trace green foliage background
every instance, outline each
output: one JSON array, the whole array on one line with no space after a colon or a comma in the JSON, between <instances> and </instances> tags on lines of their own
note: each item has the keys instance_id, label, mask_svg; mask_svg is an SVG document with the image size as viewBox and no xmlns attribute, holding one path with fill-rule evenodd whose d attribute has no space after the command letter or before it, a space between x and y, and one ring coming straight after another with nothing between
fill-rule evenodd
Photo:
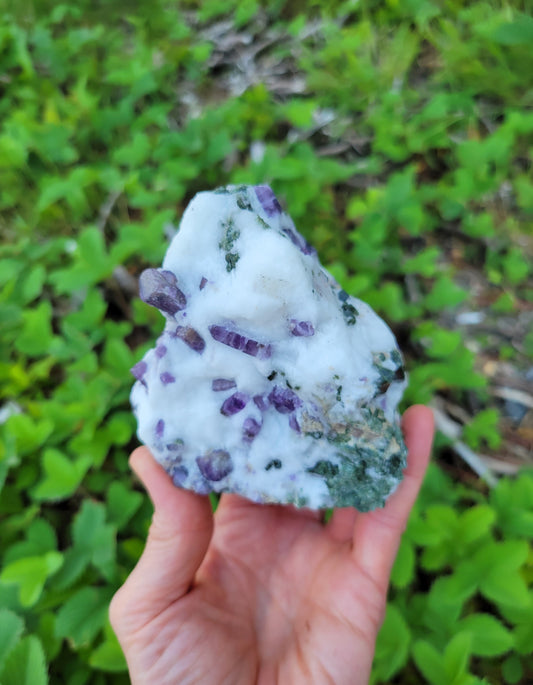
<instances>
[{"instance_id":1,"label":"green foliage background","mask_svg":"<svg viewBox=\"0 0 533 685\"><path fill-rule=\"evenodd\" d=\"M471 265L484 285L485 309L495 317L531 311L531 252L533 209L533 20L527 0L413 0L245 1L105 0L0 2L0 558L0 684L11 685L128 683L124 660L107 619L108 602L140 556L151 515L150 503L130 477L126 457L136 442L128 401L130 370L162 327L161 317L135 297L135 278L145 266L158 264L187 202L197 191L227 183L270 183L302 231L346 290L370 303L393 326L408 360L410 384L405 403L428 402L438 394L466 407L475 396L479 413L464 429L471 447L501 447L500 414L491 403L476 351L491 347L481 334L474 348L448 323L459 308L475 309L480 302L459 276ZM405 535L393 573L388 610L378 642L373 677L375 683L526 683L533 675L533 472L502 479L491 491L475 477L461 478L447 466L447 439L440 434L426 483ZM533 334L488 350L491 356L525 370L533 350Z\"/></svg>"}]
</instances>

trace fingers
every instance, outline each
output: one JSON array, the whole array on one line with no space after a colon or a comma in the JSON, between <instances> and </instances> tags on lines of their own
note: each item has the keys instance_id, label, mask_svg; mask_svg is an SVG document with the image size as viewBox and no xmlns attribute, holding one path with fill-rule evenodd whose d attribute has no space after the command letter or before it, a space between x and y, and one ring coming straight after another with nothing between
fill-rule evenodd
<instances>
[{"instance_id":1,"label":"fingers","mask_svg":"<svg viewBox=\"0 0 533 685\"><path fill-rule=\"evenodd\" d=\"M145 487L154 505L154 513L145 548L139 562L113 600L109 611L113 627L119 632L123 622L127 622L127 631L133 632L141 627L174 602L186 594L206 553L213 532L213 519L209 499L176 487L164 470L154 459L147 448L141 447L134 451L130 459L130 465Z\"/></svg>"},{"instance_id":2,"label":"fingers","mask_svg":"<svg viewBox=\"0 0 533 685\"><path fill-rule=\"evenodd\" d=\"M354 507L347 507L335 509L326 528L328 533L333 540L337 542L346 542L352 539L355 521L359 512Z\"/></svg>"},{"instance_id":3,"label":"fingers","mask_svg":"<svg viewBox=\"0 0 533 685\"><path fill-rule=\"evenodd\" d=\"M413 406L405 412L402 423L403 430L408 451L408 464L403 479L395 493L391 495L384 508L360 515L355 519L353 543L355 557L360 567L381 586L386 589L393 562L412 507L416 499L429 461L434 431L433 414L429 408L422 406Z\"/></svg>"}]
</instances>

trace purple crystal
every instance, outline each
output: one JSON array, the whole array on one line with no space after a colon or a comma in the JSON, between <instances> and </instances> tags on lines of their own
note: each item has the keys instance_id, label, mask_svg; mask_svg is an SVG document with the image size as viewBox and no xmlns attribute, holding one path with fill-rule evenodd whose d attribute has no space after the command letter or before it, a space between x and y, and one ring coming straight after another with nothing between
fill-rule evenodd
<instances>
[{"instance_id":1,"label":"purple crystal","mask_svg":"<svg viewBox=\"0 0 533 685\"><path fill-rule=\"evenodd\" d=\"M279 214L282 212L282 208L271 188L267 185L258 185L254 187L256 195L267 216L271 217Z\"/></svg>"},{"instance_id":2,"label":"purple crystal","mask_svg":"<svg viewBox=\"0 0 533 685\"><path fill-rule=\"evenodd\" d=\"M297 231L290 227L285 227L281 230L301 252L305 255L316 255L316 251Z\"/></svg>"},{"instance_id":3,"label":"purple crystal","mask_svg":"<svg viewBox=\"0 0 533 685\"><path fill-rule=\"evenodd\" d=\"M147 370L147 364L145 361L141 360L133 366L130 370L131 374L139 381L143 382L143 378Z\"/></svg>"},{"instance_id":4,"label":"purple crystal","mask_svg":"<svg viewBox=\"0 0 533 685\"><path fill-rule=\"evenodd\" d=\"M289 414L302 405L302 400L297 396L295 392L288 388L283 388L275 385L269 395L270 400L278 412L284 414Z\"/></svg>"},{"instance_id":5,"label":"purple crystal","mask_svg":"<svg viewBox=\"0 0 533 685\"><path fill-rule=\"evenodd\" d=\"M161 438L163 434L165 426L165 423L163 419L159 419L156 425L155 429L155 433L158 438Z\"/></svg>"},{"instance_id":6,"label":"purple crystal","mask_svg":"<svg viewBox=\"0 0 533 685\"><path fill-rule=\"evenodd\" d=\"M243 425L243 441L250 444L259 432L261 428L261 424L252 417L245 418Z\"/></svg>"},{"instance_id":7,"label":"purple crystal","mask_svg":"<svg viewBox=\"0 0 533 685\"><path fill-rule=\"evenodd\" d=\"M209 452L204 456L197 457L196 462L201 473L205 478L211 481L220 481L233 470L233 465L230 454L226 451L221 449L217 449Z\"/></svg>"},{"instance_id":8,"label":"purple crystal","mask_svg":"<svg viewBox=\"0 0 533 685\"><path fill-rule=\"evenodd\" d=\"M270 401L267 395L263 393L263 395L260 394L253 397L253 400L256 406L263 412L268 409L270 405Z\"/></svg>"},{"instance_id":9,"label":"purple crystal","mask_svg":"<svg viewBox=\"0 0 533 685\"><path fill-rule=\"evenodd\" d=\"M173 453L173 457L175 458L177 452L183 452L184 446L184 444L182 440L177 440L177 441L167 444L166 447L167 450Z\"/></svg>"},{"instance_id":10,"label":"purple crystal","mask_svg":"<svg viewBox=\"0 0 533 685\"><path fill-rule=\"evenodd\" d=\"M176 379L175 378L170 372L164 372L160 374L160 379L164 386L165 385L166 385L174 383Z\"/></svg>"},{"instance_id":11,"label":"purple crystal","mask_svg":"<svg viewBox=\"0 0 533 685\"><path fill-rule=\"evenodd\" d=\"M272 351L272 346L269 344L263 344L229 329L225 326L219 325L212 325L208 328L213 339L232 348L252 356L262 359L270 358Z\"/></svg>"},{"instance_id":12,"label":"purple crystal","mask_svg":"<svg viewBox=\"0 0 533 685\"><path fill-rule=\"evenodd\" d=\"M196 352L201 353L205 350L205 341L193 327L183 326L178 326L172 334L175 337L177 337L184 341L190 348Z\"/></svg>"},{"instance_id":13,"label":"purple crystal","mask_svg":"<svg viewBox=\"0 0 533 685\"><path fill-rule=\"evenodd\" d=\"M306 337L313 336L315 332L314 328L311 322L307 321L299 321L295 319L291 319L289 322L289 327L292 335L302 337Z\"/></svg>"},{"instance_id":14,"label":"purple crystal","mask_svg":"<svg viewBox=\"0 0 533 685\"><path fill-rule=\"evenodd\" d=\"M245 344L242 350L243 352L252 356L257 357L261 359L269 358L271 355L271 349L269 345L269 350L267 353L266 346L252 339L248 339Z\"/></svg>"},{"instance_id":15,"label":"purple crystal","mask_svg":"<svg viewBox=\"0 0 533 685\"><path fill-rule=\"evenodd\" d=\"M299 433L301 432L301 430L295 414L293 412L289 417L289 426L295 431Z\"/></svg>"},{"instance_id":16,"label":"purple crystal","mask_svg":"<svg viewBox=\"0 0 533 685\"><path fill-rule=\"evenodd\" d=\"M237 391L232 395L225 400L222 405L220 410L221 414L227 416L231 416L241 411L245 407L249 400L249 396L247 394Z\"/></svg>"},{"instance_id":17,"label":"purple crystal","mask_svg":"<svg viewBox=\"0 0 533 685\"><path fill-rule=\"evenodd\" d=\"M158 344L156 347L155 351L156 357L160 359L166 355L167 350L166 346L162 344Z\"/></svg>"},{"instance_id":18,"label":"purple crystal","mask_svg":"<svg viewBox=\"0 0 533 685\"><path fill-rule=\"evenodd\" d=\"M207 283L208 282L206 278L204 277L202 277L199 285L199 289L202 290L204 290L203 289Z\"/></svg>"},{"instance_id":19,"label":"purple crystal","mask_svg":"<svg viewBox=\"0 0 533 685\"><path fill-rule=\"evenodd\" d=\"M216 392L220 391L224 391L233 388L237 385L235 381L231 379L217 378L212 381L212 390Z\"/></svg>"},{"instance_id":20,"label":"purple crystal","mask_svg":"<svg viewBox=\"0 0 533 685\"><path fill-rule=\"evenodd\" d=\"M175 486L179 487L183 486L188 476L188 471L185 466L180 465L178 466L173 466L169 472Z\"/></svg>"},{"instance_id":21,"label":"purple crystal","mask_svg":"<svg viewBox=\"0 0 533 685\"><path fill-rule=\"evenodd\" d=\"M151 305L172 316L177 312L186 307L186 300L185 296L177 286L177 279L173 272L167 270L150 268L142 271L139 281L140 296L143 301Z\"/></svg>"}]
</instances>

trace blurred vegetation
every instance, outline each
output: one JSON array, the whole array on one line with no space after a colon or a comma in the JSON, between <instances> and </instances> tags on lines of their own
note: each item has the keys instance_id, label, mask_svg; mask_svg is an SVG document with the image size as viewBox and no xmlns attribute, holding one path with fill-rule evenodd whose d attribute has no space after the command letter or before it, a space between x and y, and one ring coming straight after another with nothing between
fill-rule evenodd
<instances>
[{"instance_id":1,"label":"blurred vegetation","mask_svg":"<svg viewBox=\"0 0 533 685\"><path fill-rule=\"evenodd\" d=\"M493 392L494 375L504 370L523 382L531 372L533 228L533 20L527 0L392 0L266 1L80 0L76 3L45 0L0 0L0 551L0 683L127 684L124 659L107 620L108 601L140 556L151 515L150 504L130 477L126 457L136 442L128 398L132 380L128 372L163 327L160 316L136 298L136 278L144 266L157 265L187 203L197 191L228 183L269 183L345 290L369 302L392 325L406 356L411 381L404 404L440 400L457 409L466 445L504 463L509 453L531 455L533 428L505 415ZM373 678L375 683L524 683L533 677L533 470L502 478L492 489L454 457L451 436L439 433L432 467L403 541L393 574L388 611L378 643ZM460 324L474 314L484 327ZM525 400L524 386L506 395Z\"/></svg>"}]
</instances>

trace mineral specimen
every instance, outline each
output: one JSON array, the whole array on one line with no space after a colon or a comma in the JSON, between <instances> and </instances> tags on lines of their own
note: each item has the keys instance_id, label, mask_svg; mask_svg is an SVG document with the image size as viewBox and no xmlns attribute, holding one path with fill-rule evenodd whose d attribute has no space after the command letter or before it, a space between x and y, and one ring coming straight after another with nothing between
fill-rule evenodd
<instances>
[{"instance_id":1,"label":"mineral specimen","mask_svg":"<svg viewBox=\"0 0 533 685\"><path fill-rule=\"evenodd\" d=\"M352 506L363 512L382 505L401 479L406 463L406 451L399 426L397 407L406 384L400 353L390 330L368 305L346 294L320 264L315 251L298 232L268 186L232 186L198 194L187 207L179 231L169 246L161 269L148 269L140 276L140 298L159 309L166 319L165 329L154 347L131 369L136 380L131 395L139 436L179 486L201 493L234 492L260 503L289 503L313 509Z\"/></svg>"}]
</instances>

